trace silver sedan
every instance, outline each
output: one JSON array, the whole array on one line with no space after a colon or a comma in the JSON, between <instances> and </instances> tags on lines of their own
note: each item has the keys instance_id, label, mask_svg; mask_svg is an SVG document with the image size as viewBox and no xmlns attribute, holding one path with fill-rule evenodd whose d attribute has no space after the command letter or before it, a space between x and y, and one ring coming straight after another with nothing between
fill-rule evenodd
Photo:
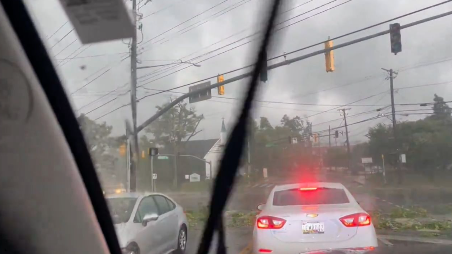
<instances>
[{"instance_id":1,"label":"silver sedan","mask_svg":"<svg viewBox=\"0 0 452 254\"><path fill-rule=\"evenodd\" d=\"M129 254L160 254L169 253L174 251L181 254L185 252L187 241L188 223L184 212L181 206L180 206L170 198L162 194L153 193L149 194L129 193L124 193L115 195L107 196L107 200L114 223L122 252Z\"/></svg>"}]
</instances>

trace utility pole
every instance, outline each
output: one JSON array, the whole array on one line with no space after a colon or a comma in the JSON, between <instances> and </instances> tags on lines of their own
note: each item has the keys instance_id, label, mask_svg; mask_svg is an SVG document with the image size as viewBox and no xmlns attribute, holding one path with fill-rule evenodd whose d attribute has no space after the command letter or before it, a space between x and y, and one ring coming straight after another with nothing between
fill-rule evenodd
<instances>
[{"instance_id":1,"label":"utility pole","mask_svg":"<svg viewBox=\"0 0 452 254\"><path fill-rule=\"evenodd\" d=\"M395 114L394 95L393 83L394 77L395 79L394 74L398 74L399 73L393 71L393 69L389 69L389 70L383 68L381 69L389 73L390 87L391 100L392 116L393 136L394 146L396 158L396 169L398 177L398 184L402 183L403 176L402 175L399 156L400 156L399 146L398 142L398 138L396 128L396 118Z\"/></svg>"},{"instance_id":2,"label":"utility pole","mask_svg":"<svg viewBox=\"0 0 452 254\"><path fill-rule=\"evenodd\" d=\"M133 124L133 135L137 135L137 103L136 99L137 73L136 74L137 68L137 31L136 33L137 28L136 23L137 25L136 4L136 0L132 0L133 24L133 32L131 46L131 91L130 89L131 99L132 118ZM136 182L138 163L138 155L134 156L133 157L133 153L129 153L131 157L129 159L131 163L130 168L130 182L129 184L131 193L136 191Z\"/></svg>"},{"instance_id":3,"label":"utility pole","mask_svg":"<svg viewBox=\"0 0 452 254\"><path fill-rule=\"evenodd\" d=\"M343 109L338 109L338 111L342 111L342 112L344 119L346 135L347 152L348 158L348 167L350 171L352 168L351 161L351 157L350 146L348 132L348 128L346 115L346 111L351 109L349 108L345 108Z\"/></svg>"},{"instance_id":4,"label":"utility pole","mask_svg":"<svg viewBox=\"0 0 452 254\"><path fill-rule=\"evenodd\" d=\"M329 149L331 146L331 129L329 124Z\"/></svg>"}]
</instances>

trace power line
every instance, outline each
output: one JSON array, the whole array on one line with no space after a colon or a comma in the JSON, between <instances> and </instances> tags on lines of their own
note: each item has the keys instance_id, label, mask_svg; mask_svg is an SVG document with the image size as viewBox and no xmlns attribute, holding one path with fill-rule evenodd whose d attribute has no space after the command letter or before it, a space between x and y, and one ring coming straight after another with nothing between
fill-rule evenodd
<instances>
[{"instance_id":1,"label":"power line","mask_svg":"<svg viewBox=\"0 0 452 254\"><path fill-rule=\"evenodd\" d=\"M52 46L49 48L52 49L60 42L70 34L74 29L72 28L71 30L60 39Z\"/></svg>"},{"instance_id":2,"label":"power line","mask_svg":"<svg viewBox=\"0 0 452 254\"><path fill-rule=\"evenodd\" d=\"M179 34L177 34L171 38L167 39L163 38L161 43L160 44L160 45L165 43L177 37L195 29L196 28L203 25L216 18L220 17L225 14L249 2L253 0L242 0L238 3L234 4L226 8L221 10L205 19L206 20L199 21L177 32ZM231 8L228 10L226 9Z\"/></svg>"},{"instance_id":3,"label":"power line","mask_svg":"<svg viewBox=\"0 0 452 254\"><path fill-rule=\"evenodd\" d=\"M261 31L257 31L252 34L235 41L213 50L191 59L188 61L192 61L194 60L210 54L224 48L234 44L245 39L252 37L259 34L260 32ZM210 59L228 52L240 47L248 44L256 40L257 39L255 39L246 42L227 50L208 58L203 60L197 63L203 62ZM348 2L352 1L353 0L349 0L349 1L342 3L327 9L327 10L320 12L322 13L329 10L336 8ZM333 1L310 10L303 13L304 14L306 14L330 3L337 1L338 0L333 0ZM180 71L187 68L188 67L186 67L171 73L160 78L159 79ZM176 66L167 68L160 71L160 72L176 68L180 65ZM318 13L303 19L306 20L319 14L321 13ZM283 21L278 24L274 26L284 23L286 21ZM275 32L283 29L285 28L280 28L282 29L276 29ZM248 66L244 68L247 68L253 66L251 65ZM272 60L273 59L268 59L268 61ZM146 52L147 51L143 51L142 53ZM151 81L152 82L156 80Z\"/></svg>"},{"instance_id":4,"label":"power line","mask_svg":"<svg viewBox=\"0 0 452 254\"><path fill-rule=\"evenodd\" d=\"M98 76L81 87L72 92L71 91L71 95L75 94L77 92L90 84L102 76L109 71L111 70L109 69L108 69Z\"/></svg>"},{"instance_id":5,"label":"power line","mask_svg":"<svg viewBox=\"0 0 452 254\"><path fill-rule=\"evenodd\" d=\"M75 39L61 50L56 54L53 56L55 57L59 55L61 53L67 48L77 41L78 39L77 38Z\"/></svg>"},{"instance_id":6,"label":"power line","mask_svg":"<svg viewBox=\"0 0 452 254\"><path fill-rule=\"evenodd\" d=\"M143 17L142 20L156 14L158 14L158 13L170 8L176 4L177 3L179 3L186 0L180 0L161 9L156 11L156 12L151 13ZM141 5L140 9L142 7Z\"/></svg>"},{"instance_id":7,"label":"power line","mask_svg":"<svg viewBox=\"0 0 452 254\"><path fill-rule=\"evenodd\" d=\"M223 1L204 11L186 20L171 28L144 42L141 44L143 45L155 39L156 38L160 37L161 35L165 34L170 31L186 23L191 20L192 20L201 15L222 4L228 1L229 0L223 0Z\"/></svg>"},{"instance_id":8,"label":"power line","mask_svg":"<svg viewBox=\"0 0 452 254\"><path fill-rule=\"evenodd\" d=\"M267 67L267 70L275 69L276 68L290 64L294 62L303 60L316 55L323 54L329 50L333 50L348 46L357 43L384 35L389 33L389 29L381 32L364 37L334 46L329 49L320 50L298 57L276 64ZM452 14L452 12L447 12L442 14L437 15L401 26L401 29L405 29L410 27L441 18ZM246 73L224 81L204 88L199 91L204 90L210 89L242 79L249 76L251 73ZM189 96L190 95L186 94L172 102L180 101ZM156 94L144 96L138 100L151 96ZM178 88L173 88L171 89L165 90L165 92L176 89ZM377 95L375 95L361 99L362 100L372 97ZM319 114L315 114L307 117L310 117ZM357 102L357 101L350 103L351 104ZM128 106L124 105L120 107ZM327 110L327 112L331 110Z\"/></svg>"},{"instance_id":9,"label":"power line","mask_svg":"<svg viewBox=\"0 0 452 254\"><path fill-rule=\"evenodd\" d=\"M120 88L125 87L128 83L128 82L123 85L116 88L117 89L111 90L111 91L96 99L95 100L88 103L84 105L77 109L77 111L79 111L84 108L104 98L110 94L114 92Z\"/></svg>"},{"instance_id":10,"label":"power line","mask_svg":"<svg viewBox=\"0 0 452 254\"><path fill-rule=\"evenodd\" d=\"M122 55L130 53L128 52L120 52L116 53L104 54L93 55L77 57L70 57L59 59L57 59L55 60L62 61L70 59L78 59L91 58L100 57L116 55ZM77 48L76 52L78 50Z\"/></svg>"},{"instance_id":11,"label":"power line","mask_svg":"<svg viewBox=\"0 0 452 254\"><path fill-rule=\"evenodd\" d=\"M343 35L332 38L330 40L334 40L342 38L371 28L405 17L427 10L452 1L452 0L449 0L433 5L402 15L396 17L391 19L386 20L370 26L347 33ZM270 61L291 54L304 50L323 44L329 40L317 43L286 53L267 59ZM140 85L139 87L153 82L183 70L192 66L186 66L186 67L150 81ZM252 41L247 42L226 51L220 53L210 58L197 62L200 63L207 60L222 54L239 47L247 44ZM206 53L200 56L188 60L191 61L198 58L222 48L233 44L236 42L233 42L217 49ZM254 66L249 64L248 66L242 67L223 74L226 74L244 69ZM170 67L166 69L176 68L177 66L173 67ZM242 37L239 41L244 39Z\"/></svg>"},{"instance_id":12,"label":"power line","mask_svg":"<svg viewBox=\"0 0 452 254\"><path fill-rule=\"evenodd\" d=\"M48 40L53 36L65 26L68 22L67 20L66 22L59 27L56 31L49 36L47 37L47 41Z\"/></svg>"}]
</instances>

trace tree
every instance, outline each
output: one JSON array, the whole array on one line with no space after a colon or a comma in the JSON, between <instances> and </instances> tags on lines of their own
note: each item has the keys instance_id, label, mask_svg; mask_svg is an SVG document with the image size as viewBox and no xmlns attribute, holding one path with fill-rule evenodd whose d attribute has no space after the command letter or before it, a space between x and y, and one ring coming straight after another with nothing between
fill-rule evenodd
<instances>
[{"instance_id":1,"label":"tree","mask_svg":"<svg viewBox=\"0 0 452 254\"><path fill-rule=\"evenodd\" d=\"M119 156L117 150L121 144L124 144L126 140L126 136L111 137L112 127L104 123L99 124L89 118L82 113L77 119L82 130L90 153L95 166L100 177L105 183L116 177L123 178L121 172L125 172L121 166L117 165Z\"/></svg>"},{"instance_id":2,"label":"tree","mask_svg":"<svg viewBox=\"0 0 452 254\"><path fill-rule=\"evenodd\" d=\"M296 133L300 133L304 128L304 123L299 116L295 116L295 117L291 119L286 115L284 115L280 121L282 126L287 128L291 130L292 132Z\"/></svg>"},{"instance_id":3,"label":"tree","mask_svg":"<svg viewBox=\"0 0 452 254\"><path fill-rule=\"evenodd\" d=\"M432 114L431 118L436 119L450 119L451 117L452 110L451 109L444 101L443 97L441 97L435 94L434 96L433 112L433 116Z\"/></svg>"},{"instance_id":4,"label":"tree","mask_svg":"<svg viewBox=\"0 0 452 254\"><path fill-rule=\"evenodd\" d=\"M264 117L260 117L260 120L259 129L264 131L267 130L273 130L273 127L269 121L268 118Z\"/></svg>"},{"instance_id":5,"label":"tree","mask_svg":"<svg viewBox=\"0 0 452 254\"><path fill-rule=\"evenodd\" d=\"M154 137L155 143L166 146L172 150L175 155L174 172L173 184L176 189L178 185L178 181L177 179L178 175L177 166L179 158L179 154L185 143L202 131L202 130L197 131L198 126L203 119L203 115L197 115L194 108L188 108L186 103L180 102L162 115L161 117L145 129L146 133L151 133ZM161 110L171 102L171 101L161 106L156 106L157 110Z\"/></svg>"}]
</instances>

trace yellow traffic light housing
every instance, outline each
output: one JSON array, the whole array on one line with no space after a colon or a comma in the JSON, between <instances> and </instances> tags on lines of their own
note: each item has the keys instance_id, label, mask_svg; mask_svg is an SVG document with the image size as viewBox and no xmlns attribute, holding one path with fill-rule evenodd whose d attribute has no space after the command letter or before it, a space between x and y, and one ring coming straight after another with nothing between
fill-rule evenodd
<instances>
[{"instance_id":1,"label":"yellow traffic light housing","mask_svg":"<svg viewBox=\"0 0 452 254\"><path fill-rule=\"evenodd\" d=\"M225 91L224 85L222 85L218 87L218 95L224 95ZM220 83L224 81L224 77L223 75L219 75L217 78L217 82Z\"/></svg>"},{"instance_id":2,"label":"yellow traffic light housing","mask_svg":"<svg viewBox=\"0 0 452 254\"><path fill-rule=\"evenodd\" d=\"M326 68L326 72L332 72L335 70L334 63L334 54L333 50L330 50L325 53ZM325 49L329 49L333 47L333 41L329 40L326 42L325 43Z\"/></svg>"},{"instance_id":3,"label":"yellow traffic light housing","mask_svg":"<svg viewBox=\"0 0 452 254\"><path fill-rule=\"evenodd\" d=\"M119 147L119 152L120 156L125 156L126 154L126 149L127 151L126 146L126 144L121 144Z\"/></svg>"}]
</instances>

